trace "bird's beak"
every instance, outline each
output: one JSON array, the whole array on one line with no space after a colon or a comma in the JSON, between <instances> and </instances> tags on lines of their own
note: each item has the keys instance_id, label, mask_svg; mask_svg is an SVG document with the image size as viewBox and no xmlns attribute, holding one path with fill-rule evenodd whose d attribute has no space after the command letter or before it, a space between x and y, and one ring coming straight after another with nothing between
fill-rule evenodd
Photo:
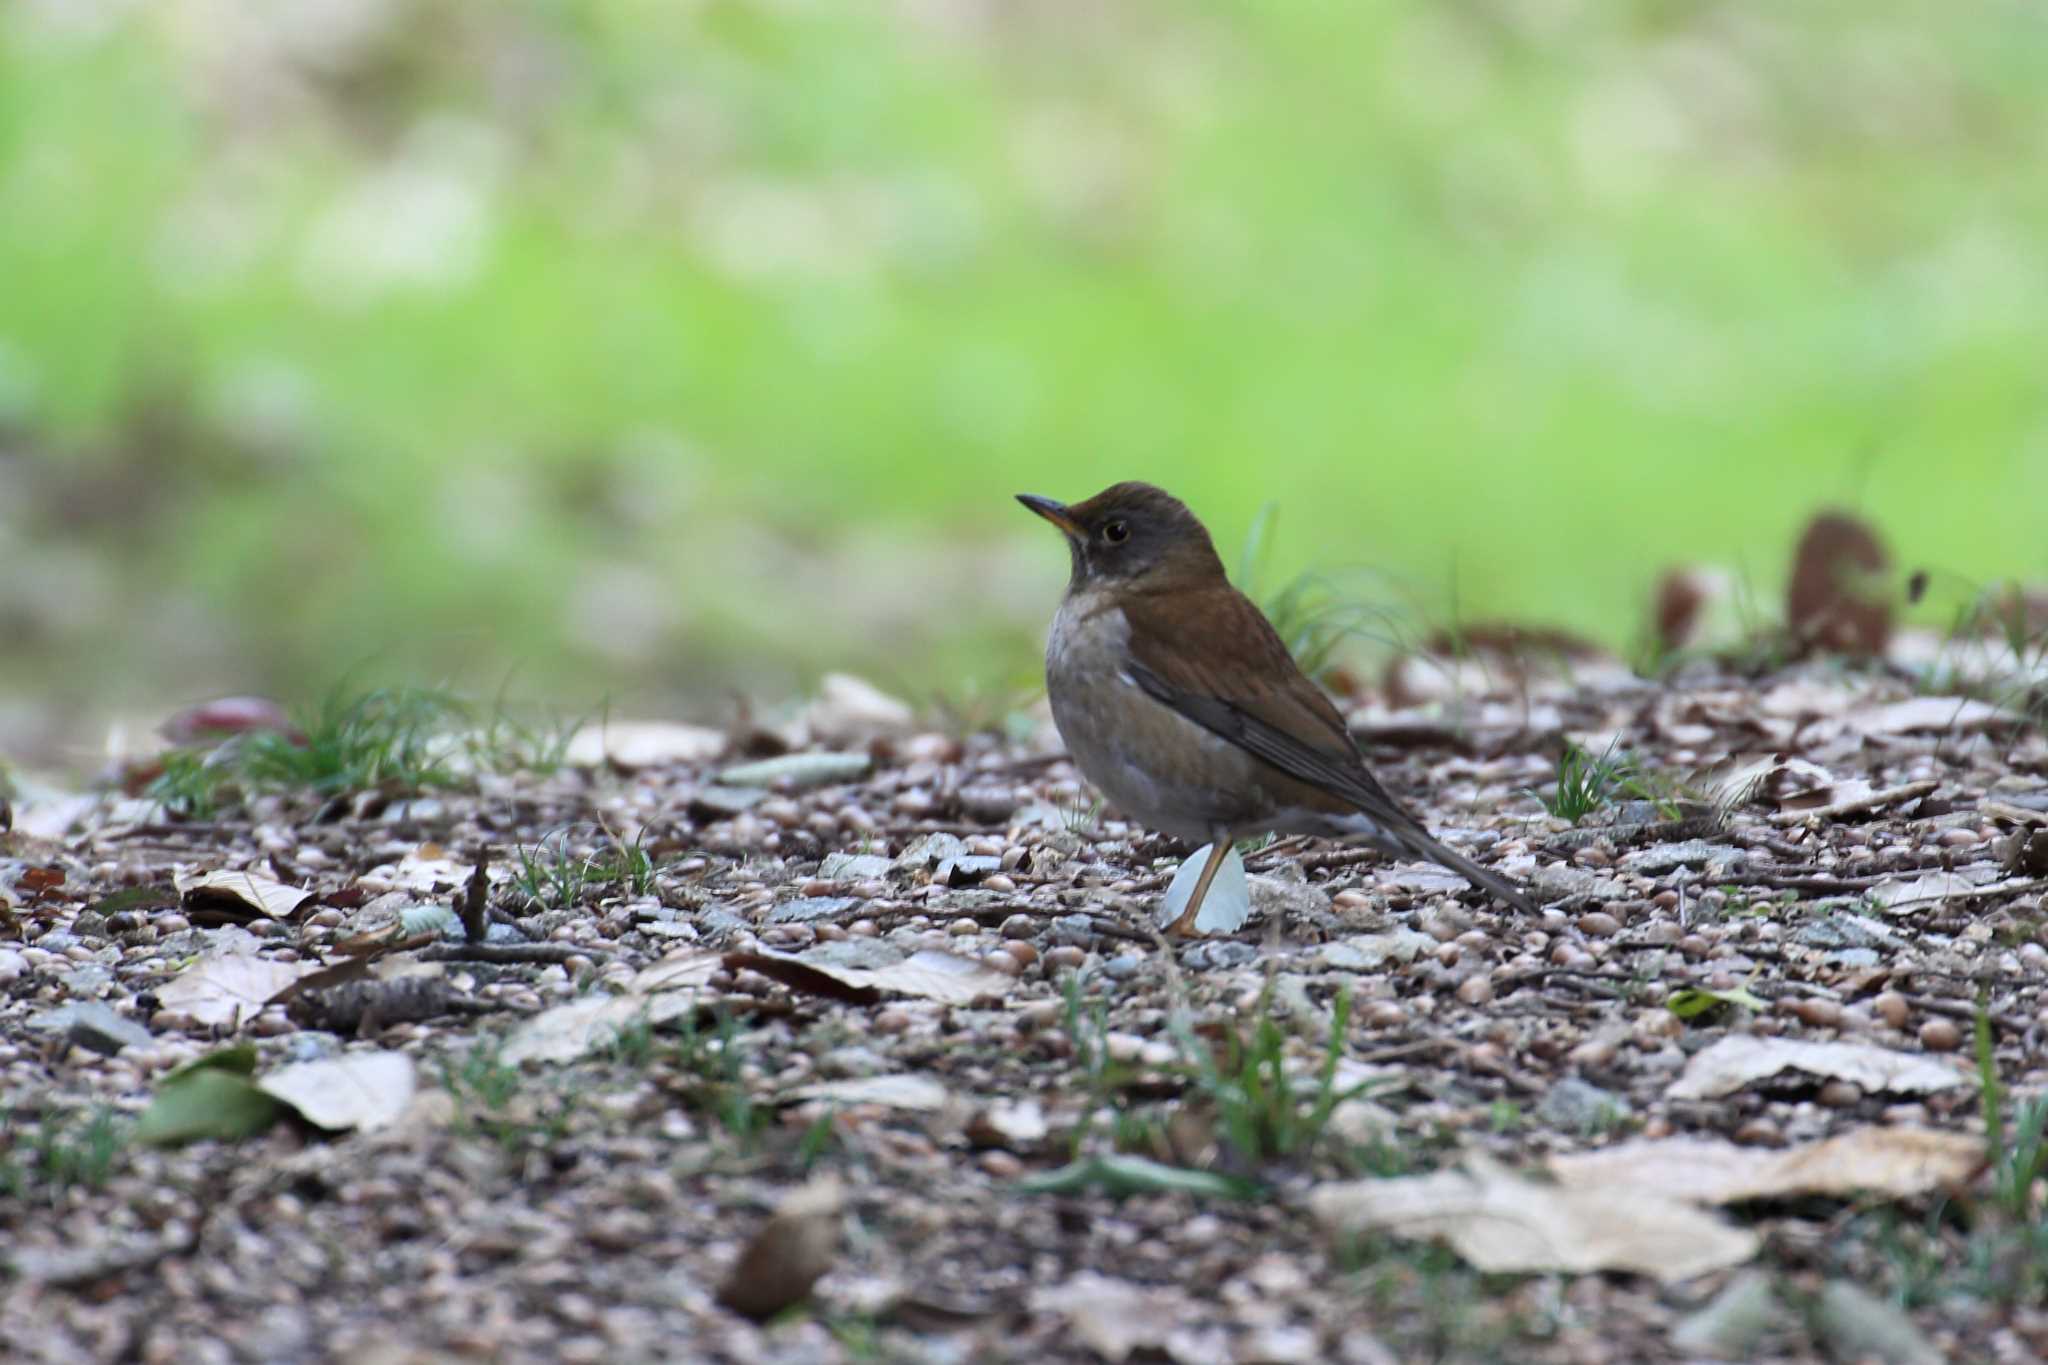
<instances>
[{"instance_id":1,"label":"bird's beak","mask_svg":"<svg viewBox=\"0 0 2048 1365\"><path fill-rule=\"evenodd\" d=\"M1066 504L1042 496L1027 494L1018 494L1017 499L1022 505L1055 525L1070 537L1080 539L1083 535L1082 529L1072 520Z\"/></svg>"}]
</instances>

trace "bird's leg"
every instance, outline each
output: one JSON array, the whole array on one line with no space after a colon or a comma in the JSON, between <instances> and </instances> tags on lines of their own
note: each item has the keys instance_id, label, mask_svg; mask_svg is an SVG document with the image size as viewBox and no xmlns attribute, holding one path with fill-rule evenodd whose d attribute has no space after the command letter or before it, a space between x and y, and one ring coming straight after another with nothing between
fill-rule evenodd
<instances>
[{"instance_id":1,"label":"bird's leg","mask_svg":"<svg viewBox=\"0 0 2048 1365\"><path fill-rule=\"evenodd\" d=\"M1196 884L1182 913L1164 932L1175 937L1191 937L1196 935L1195 922L1210 886L1233 845L1226 831L1218 831L1212 839L1209 856L1205 862Z\"/></svg>"}]
</instances>

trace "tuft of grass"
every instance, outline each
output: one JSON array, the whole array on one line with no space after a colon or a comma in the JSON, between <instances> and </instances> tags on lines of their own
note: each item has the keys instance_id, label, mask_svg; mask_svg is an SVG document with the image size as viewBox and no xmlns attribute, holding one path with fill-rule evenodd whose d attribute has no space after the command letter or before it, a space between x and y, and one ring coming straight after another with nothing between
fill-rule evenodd
<instances>
[{"instance_id":1,"label":"tuft of grass","mask_svg":"<svg viewBox=\"0 0 2048 1365\"><path fill-rule=\"evenodd\" d=\"M657 865L639 835L629 842L607 828L603 830L606 843L591 853L576 852L571 846L572 828L566 827L547 835L531 847L515 844L515 856L519 865L512 884L540 909L562 909L577 905L586 893L594 889L621 887L634 896L648 896L655 890Z\"/></svg>"},{"instance_id":2,"label":"tuft of grass","mask_svg":"<svg viewBox=\"0 0 2048 1365\"><path fill-rule=\"evenodd\" d=\"M1577 824L1587 816L1623 800L1653 801L1668 819L1678 811L1676 786L1645 769L1636 756L1612 743L1598 756L1568 740L1559 763L1558 777L1550 793L1532 792L1550 815Z\"/></svg>"},{"instance_id":3,"label":"tuft of grass","mask_svg":"<svg viewBox=\"0 0 2048 1365\"><path fill-rule=\"evenodd\" d=\"M736 1016L719 1010L710 1029L705 1029L695 1014L684 1015L676 1045L669 1057L674 1069L668 1083L692 1111L718 1125L744 1153L755 1149L772 1120L772 1111L754 1102L745 1077L746 1056Z\"/></svg>"},{"instance_id":4,"label":"tuft of grass","mask_svg":"<svg viewBox=\"0 0 2048 1365\"><path fill-rule=\"evenodd\" d=\"M1338 652L1348 642L1362 640L1385 644L1398 643L1398 612L1365 596L1336 575L1306 570L1274 588L1265 587L1278 525L1278 504L1267 501L1255 515L1241 551L1236 579L1239 588L1259 604L1301 669L1311 677L1320 679L1336 665Z\"/></svg>"},{"instance_id":5,"label":"tuft of grass","mask_svg":"<svg viewBox=\"0 0 2048 1365\"><path fill-rule=\"evenodd\" d=\"M1273 1017L1269 986L1257 1005L1256 1018L1247 1032L1232 1022L1213 1047L1198 1036L1180 1019L1172 1027L1188 1065L1187 1073L1196 1093L1214 1109L1221 1140L1237 1159L1254 1164L1277 1160L1306 1160L1320 1141L1337 1106L1372 1089L1373 1081L1339 1090L1335 1079L1353 1007L1349 989L1340 990L1333 1008L1329 1036L1312 1088L1299 1087L1287 1063L1289 1032Z\"/></svg>"},{"instance_id":6,"label":"tuft of grass","mask_svg":"<svg viewBox=\"0 0 2048 1365\"><path fill-rule=\"evenodd\" d=\"M0 1199L34 1199L53 1205L65 1191L75 1188L91 1190L103 1187L112 1175L117 1159L127 1143L128 1127L110 1107L100 1106L84 1117L74 1114L47 1115L33 1124L20 1123L12 1113L0 1114Z\"/></svg>"},{"instance_id":7,"label":"tuft of grass","mask_svg":"<svg viewBox=\"0 0 2048 1365\"><path fill-rule=\"evenodd\" d=\"M481 721L472 706L446 690L408 686L352 690L338 686L297 718L292 731L252 731L215 744L175 748L162 755L161 771L146 793L180 815L203 819L253 793L295 790L326 796L381 788L401 792L465 786L477 770L547 774L559 767L577 724L559 719L533 723L517 717L501 698Z\"/></svg>"}]
</instances>

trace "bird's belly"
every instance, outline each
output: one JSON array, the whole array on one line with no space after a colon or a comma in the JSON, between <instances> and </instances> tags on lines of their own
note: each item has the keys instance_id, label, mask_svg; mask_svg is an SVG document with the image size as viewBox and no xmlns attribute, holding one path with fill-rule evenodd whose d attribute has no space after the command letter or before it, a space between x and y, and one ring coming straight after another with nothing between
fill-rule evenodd
<instances>
[{"instance_id":1,"label":"bird's belly","mask_svg":"<svg viewBox=\"0 0 2048 1365\"><path fill-rule=\"evenodd\" d=\"M1250 754L1184 718L1148 696L1117 669L1076 666L1075 652L1048 651L1048 691L1054 718L1071 757L1082 772L1119 809L1150 828L1193 843L1206 842L1219 827L1234 831L1263 828L1259 817L1270 808L1270 797L1261 790L1261 763Z\"/></svg>"}]
</instances>

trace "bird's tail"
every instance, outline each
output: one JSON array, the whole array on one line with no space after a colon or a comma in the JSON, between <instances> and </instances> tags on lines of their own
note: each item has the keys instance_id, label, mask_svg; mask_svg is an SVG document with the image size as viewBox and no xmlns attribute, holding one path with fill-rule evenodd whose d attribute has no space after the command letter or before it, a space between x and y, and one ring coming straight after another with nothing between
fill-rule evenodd
<instances>
[{"instance_id":1,"label":"bird's tail","mask_svg":"<svg viewBox=\"0 0 2048 1365\"><path fill-rule=\"evenodd\" d=\"M1420 828L1399 830L1396 836L1410 853L1458 873L1472 884L1527 915L1536 916L1540 909L1526 889L1514 882L1481 866L1470 858L1446 846Z\"/></svg>"}]
</instances>

